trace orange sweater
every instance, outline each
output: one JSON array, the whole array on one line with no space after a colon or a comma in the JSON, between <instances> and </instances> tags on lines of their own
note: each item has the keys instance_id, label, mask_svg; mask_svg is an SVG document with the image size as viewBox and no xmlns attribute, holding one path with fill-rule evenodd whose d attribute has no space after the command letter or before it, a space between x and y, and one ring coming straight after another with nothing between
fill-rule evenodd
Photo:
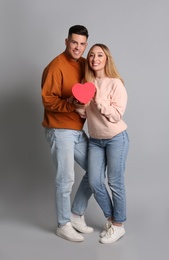
<instances>
[{"instance_id":1,"label":"orange sweater","mask_svg":"<svg viewBox=\"0 0 169 260\"><path fill-rule=\"evenodd\" d=\"M72 94L71 90L73 85L81 81L84 75L85 58L81 57L78 61L69 60L66 56L65 51L58 56L52 60L44 70L42 77L42 100L44 107L44 119L42 123L43 127L54 128L60 128L78 130L82 130L85 120L81 118L77 112L75 112L75 106L67 102L66 99L70 97Z\"/></svg>"}]
</instances>

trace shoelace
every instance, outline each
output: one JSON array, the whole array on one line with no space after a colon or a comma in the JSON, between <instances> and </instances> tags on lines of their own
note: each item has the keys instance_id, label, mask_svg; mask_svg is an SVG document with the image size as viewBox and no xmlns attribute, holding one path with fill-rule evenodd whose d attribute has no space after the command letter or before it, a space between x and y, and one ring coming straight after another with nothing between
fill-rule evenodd
<instances>
[{"instance_id":1,"label":"shoelace","mask_svg":"<svg viewBox=\"0 0 169 260\"><path fill-rule=\"evenodd\" d=\"M110 222L107 222L105 226L105 230L108 231L108 230L111 226Z\"/></svg>"},{"instance_id":2,"label":"shoelace","mask_svg":"<svg viewBox=\"0 0 169 260\"><path fill-rule=\"evenodd\" d=\"M111 225L106 234L106 237L111 237L112 235L113 233L114 235L114 229Z\"/></svg>"}]
</instances>

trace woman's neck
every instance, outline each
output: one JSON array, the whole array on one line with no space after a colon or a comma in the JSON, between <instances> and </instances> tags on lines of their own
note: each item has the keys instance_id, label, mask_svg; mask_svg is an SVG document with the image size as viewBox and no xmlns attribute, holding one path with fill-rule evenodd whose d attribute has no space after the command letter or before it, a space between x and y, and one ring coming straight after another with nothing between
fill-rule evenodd
<instances>
[{"instance_id":1,"label":"woman's neck","mask_svg":"<svg viewBox=\"0 0 169 260\"><path fill-rule=\"evenodd\" d=\"M95 78L101 79L102 78L106 77L105 72L101 71L97 71L99 72L95 72Z\"/></svg>"}]
</instances>

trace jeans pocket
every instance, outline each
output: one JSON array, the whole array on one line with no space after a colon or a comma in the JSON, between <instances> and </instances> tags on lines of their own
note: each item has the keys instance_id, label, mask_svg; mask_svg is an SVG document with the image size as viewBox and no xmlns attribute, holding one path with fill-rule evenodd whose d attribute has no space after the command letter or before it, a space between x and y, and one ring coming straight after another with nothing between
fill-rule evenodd
<instances>
[{"instance_id":1,"label":"jeans pocket","mask_svg":"<svg viewBox=\"0 0 169 260\"><path fill-rule=\"evenodd\" d=\"M54 130L53 128L49 129L51 128L45 128L45 135L46 139L49 143L50 145L52 143Z\"/></svg>"},{"instance_id":2,"label":"jeans pocket","mask_svg":"<svg viewBox=\"0 0 169 260\"><path fill-rule=\"evenodd\" d=\"M129 143L130 141L129 136L127 131L125 131L126 133L126 138Z\"/></svg>"}]
</instances>

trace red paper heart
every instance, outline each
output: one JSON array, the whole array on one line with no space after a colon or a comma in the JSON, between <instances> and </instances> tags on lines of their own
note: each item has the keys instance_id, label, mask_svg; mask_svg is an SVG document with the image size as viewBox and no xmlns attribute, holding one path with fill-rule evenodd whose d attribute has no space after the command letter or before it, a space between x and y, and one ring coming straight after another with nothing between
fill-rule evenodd
<instances>
[{"instance_id":1,"label":"red paper heart","mask_svg":"<svg viewBox=\"0 0 169 260\"><path fill-rule=\"evenodd\" d=\"M84 104L86 104L94 97L95 91L96 89L94 84L90 82L86 82L88 83L82 84L78 83L73 86L72 89L72 93L75 98L80 102Z\"/></svg>"}]
</instances>

